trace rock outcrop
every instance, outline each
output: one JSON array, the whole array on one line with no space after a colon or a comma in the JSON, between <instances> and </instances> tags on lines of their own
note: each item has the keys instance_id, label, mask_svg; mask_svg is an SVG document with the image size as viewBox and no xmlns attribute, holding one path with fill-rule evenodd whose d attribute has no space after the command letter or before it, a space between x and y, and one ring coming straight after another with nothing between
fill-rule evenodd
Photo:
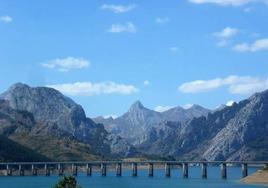
<instances>
[{"instance_id":1,"label":"rock outcrop","mask_svg":"<svg viewBox=\"0 0 268 188\"><path fill-rule=\"evenodd\" d=\"M8 130L10 133L10 137L18 142L22 142L29 147L31 147L30 141L32 138L45 139L47 143L55 142L58 140L64 145L65 141L71 140L74 145L80 146L91 155L110 157L109 156L118 157L127 154L131 155L134 150L131 145L126 142L116 135L111 136L104 128L102 124L97 124L89 118L87 118L82 107L69 98L63 95L55 89L44 87L39 87L33 88L23 84L19 83L12 86L0 96L1 100L0 108L2 109L2 117L0 120L0 132L7 134ZM79 148L76 149L75 153L78 153ZM126 147L121 147L123 145Z\"/></svg>"}]
</instances>

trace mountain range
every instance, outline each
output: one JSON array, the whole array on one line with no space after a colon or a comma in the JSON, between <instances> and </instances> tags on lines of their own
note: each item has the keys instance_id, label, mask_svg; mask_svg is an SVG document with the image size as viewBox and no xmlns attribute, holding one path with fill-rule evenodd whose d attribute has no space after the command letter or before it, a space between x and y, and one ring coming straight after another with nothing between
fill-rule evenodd
<instances>
[{"instance_id":1,"label":"mountain range","mask_svg":"<svg viewBox=\"0 0 268 188\"><path fill-rule=\"evenodd\" d=\"M98 124L86 117L85 113L82 107L69 98L63 95L55 89L43 87L32 88L24 84L19 83L10 87L7 91L0 95L0 134L15 142L39 153L53 160L86 160L97 159L105 157L120 157L129 155L131 152L135 153L135 148L116 135L109 134L104 128L102 124Z\"/></svg>"},{"instance_id":2,"label":"mountain range","mask_svg":"<svg viewBox=\"0 0 268 188\"><path fill-rule=\"evenodd\" d=\"M150 158L155 156L166 159L189 160L199 159L214 160L268 160L268 91L257 93L241 102L212 111L197 105L187 109L178 106L164 112L157 112L144 107L140 101L135 102L126 113L117 118L107 118L99 117L91 119L86 116L82 107L55 89L44 87L31 87L25 84L18 83L11 86L7 91L0 95L0 161L26 161L32 160L36 161L45 160L82 160L121 159L131 157L143 157Z\"/></svg>"},{"instance_id":3,"label":"mountain range","mask_svg":"<svg viewBox=\"0 0 268 188\"><path fill-rule=\"evenodd\" d=\"M167 155L175 157L176 159L189 160L197 159L202 160L268 160L268 91L264 91L263 93L258 93L247 99L233 105L211 113L206 117L195 118L186 123L176 122L167 122L158 127L151 130L146 141L139 146L141 151L162 155Z\"/></svg>"},{"instance_id":4,"label":"mountain range","mask_svg":"<svg viewBox=\"0 0 268 188\"><path fill-rule=\"evenodd\" d=\"M128 111L121 116L115 119L111 118L106 118L101 117L93 118L94 121L98 123L102 123L107 130L112 133L119 135L130 143L134 145L138 145L145 141L147 135L151 130L152 128L159 127L160 123L169 121L176 122L178 121L184 123L196 117L207 116L210 111L209 110L197 105L193 105L191 108L185 109L179 106L175 107L163 112L158 112L144 107L140 101L136 101L136 102L132 104Z\"/></svg>"}]
</instances>

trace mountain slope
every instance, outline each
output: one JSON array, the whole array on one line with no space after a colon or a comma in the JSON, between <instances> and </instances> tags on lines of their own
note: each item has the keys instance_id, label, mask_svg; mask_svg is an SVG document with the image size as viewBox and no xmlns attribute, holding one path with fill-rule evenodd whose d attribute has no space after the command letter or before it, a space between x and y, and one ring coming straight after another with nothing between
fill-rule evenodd
<instances>
[{"instance_id":1,"label":"mountain slope","mask_svg":"<svg viewBox=\"0 0 268 188\"><path fill-rule=\"evenodd\" d=\"M175 107L163 112L162 113L163 118L167 121L177 121L182 122L182 123L190 120L196 117L207 116L210 111L211 110L209 110L198 105L194 105L187 109L185 109L179 106Z\"/></svg>"},{"instance_id":2,"label":"mountain slope","mask_svg":"<svg viewBox=\"0 0 268 188\"><path fill-rule=\"evenodd\" d=\"M10 131L9 137L16 141L36 150L44 151L49 157L61 159L71 159L97 158L95 156L111 156L118 157L127 153L131 155L134 150L131 145L130 145L119 137L114 135L112 136L105 130L102 124L97 124L90 119L86 117L82 107L56 90L44 87L39 87L33 88L23 84L19 83L12 86L4 93L0 97L4 102L2 103L3 117L0 128L4 132ZM25 122L21 123L18 122L19 116L17 115L22 113L28 114L27 119L31 120L26 121L25 117L21 119ZM62 149L57 150L56 145L61 145ZM48 143L43 145L38 142L38 140L42 143ZM55 152L49 153L47 152L54 150ZM126 147L120 147L124 145Z\"/></svg>"},{"instance_id":3,"label":"mountain slope","mask_svg":"<svg viewBox=\"0 0 268 188\"><path fill-rule=\"evenodd\" d=\"M9 154L15 151L6 149L15 148L23 155L20 159L10 157L10 160L26 160L31 159L44 160L98 160L105 158L119 158L135 156L153 156L174 159L191 160L195 159L218 160L268 160L268 90L254 95L247 99L229 106L211 112L199 106L195 105L188 109L177 107L161 113L146 108L137 100L125 114L115 119L111 118L107 119L100 118L92 120L86 117L83 108L54 89L43 87L33 88L21 83L14 85L6 92L0 96L0 135L5 142L3 147L11 147L3 149L0 141L0 160L7 160ZM93 121L103 121L108 132L102 124L98 124ZM135 144L134 148L129 142Z\"/></svg>"},{"instance_id":4,"label":"mountain slope","mask_svg":"<svg viewBox=\"0 0 268 188\"><path fill-rule=\"evenodd\" d=\"M248 99L241 102L214 112L205 117L194 118L192 121L183 123L174 123L168 122L157 129L152 129L146 141L139 146L141 150L151 153L156 153L160 155L170 155L180 159L188 159L227 160L245 160L268 159L266 150L268 142L268 90L254 95Z\"/></svg>"},{"instance_id":5,"label":"mountain slope","mask_svg":"<svg viewBox=\"0 0 268 188\"><path fill-rule=\"evenodd\" d=\"M0 136L10 142L11 148L15 144L27 149L27 152L18 152L19 157L9 156L14 153L15 155L16 150L8 151L7 148L3 148L6 153L9 157L3 157L3 160L32 160L36 161L45 160L66 160L70 159L75 160L88 160L101 158L97 154L92 151L89 144L80 143L74 139L72 135L60 130L58 130L57 126L48 127L36 122L32 114L26 111L15 110L9 106L9 102L4 100L0 100ZM29 155L27 154L37 153L38 155ZM45 156L42 158L37 156L39 155Z\"/></svg>"},{"instance_id":6,"label":"mountain slope","mask_svg":"<svg viewBox=\"0 0 268 188\"><path fill-rule=\"evenodd\" d=\"M116 126L112 131L127 139L130 143L136 144L142 142L144 134L154 126L155 126L160 122L162 121L162 117L160 113L154 111L146 108L138 101L132 105L128 111L120 117L115 119L114 123Z\"/></svg>"},{"instance_id":7,"label":"mountain slope","mask_svg":"<svg viewBox=\"0 0 268 188\"><path fill-rule=\"evenodd\" d=\"M110 118L105 119L100 117L93 119L95 122L102 123L108 131L113 133L119 135L131 143L135 145L139 145L146 139L147 135L152 128L156 128L162 123L168 121L176 121L185 122L190 120L195 117L206 116L210 111L200 106L195 105L188 109L183 108L178 106L162 113L146 108L142 105L140 101L136 101L130 108L126 113L116 119Z\"/></svg>"},{"instance_id":8,"label":"mountain slope","mask_svg":"<svg viewBox=\"0 0 268 188\"><path fill-rule=\"evenodd\" d=\"M19 144L11 140L4 136L0 135L0 162L8 162L19 161L23 162L42 161L49 161L50 159L44 156L39 154L34 151Z\"/></svg>"},{"instance_id":9,"label":"mountain slope","mask_svg":"<svg viewBox=\"0 0 268 188\"><path fill-rule=\"evenodd\" d=\"M32 113L36 121L45 124L55 124L60 129L69 133L78 139L89 143L93 143L97 141L99 145L104 138L105 131L101 125L97 125L92 121L86 117L84 111L80 105L78 105L69 98L66 97L59 92L53 89L49 88L42 87L32 88L24 84L19 83L10 87L9 90L1 95L1 98L8 101L11 108L18 110L25 111Z\"/></svg>"},{"instance_id":10,"label":"mountain slope","mask_svg":"<svg viewBox=\"0 0 268 188\"><path fill-rule=\"evenodd\" d=\"M210 142L210 147L204 152L203 157L211 160L215 160L225 158L236 160L254 159L256 156L247 156L248 154L245 149L254 148L255 144L256 145L267 147L268 139L268 90L254 95L247 100L241 102L241 109L237 112L235 117L231 119L226 125ZM263 143L258 141L259 139L263 139Z\"/></svg>"}]
</instances>

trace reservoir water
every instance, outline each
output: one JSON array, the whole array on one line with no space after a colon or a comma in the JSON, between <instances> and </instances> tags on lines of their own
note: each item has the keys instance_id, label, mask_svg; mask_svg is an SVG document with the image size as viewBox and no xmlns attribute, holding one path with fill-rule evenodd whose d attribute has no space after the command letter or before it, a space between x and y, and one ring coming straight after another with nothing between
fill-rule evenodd
<instances>
[{"instance_id":1,"label":"reservoir water","mask_svg":"<svg viewBox=\"0 0 268 188\"><path fill-rule=\"evenodd\" d=\"M79 173L77 178L78 184L85 188L208 188L255 188L264 188L268 186L260 185L253 185L243 184L238 181L241 177L241 168L237 167L227 167L227 174L228 176L226 180L222 180L220 177L220 167L210 166L208 168L208 179L202 179L200 173L200 167L189 167L189 179L182 179L181 169L172 169L170 178L167 178L163 175L165 174L163 169L155 169L154 173L154 177L148 177L147 170L138 170L138 177L131 177L131 170L123 170L123 177L115 177L115 171L109 171L106 177L101 177L99 172L94 172L92 177L87 177L84 173ZM29 176L20 177L18 176L12 177L0 176L0 188L52 188L54 184L58 181L60 177L54 175L47 177L40 175L35 177ZM255 172L258 168L249 168L249 174Z\"/></svg>"}]
</instances>

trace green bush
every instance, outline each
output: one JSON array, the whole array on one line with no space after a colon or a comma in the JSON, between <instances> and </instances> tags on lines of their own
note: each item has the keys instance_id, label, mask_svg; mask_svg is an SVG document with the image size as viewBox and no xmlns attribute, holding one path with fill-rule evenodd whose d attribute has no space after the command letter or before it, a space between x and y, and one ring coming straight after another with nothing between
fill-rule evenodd
<instances>
[{"instance_id":1,"label":"green bush","mask_svg":"<svg viewBox=\"0 0 268 188\"><path fill-rule=\"evenodd\" d=\"M77 181L76 181L75 177L71 176L65 176L61 179L60 179L58 183L54 185L54 187L52 188L82 188L81 186L77 185Z\"/></svg>"}]
</instances>

